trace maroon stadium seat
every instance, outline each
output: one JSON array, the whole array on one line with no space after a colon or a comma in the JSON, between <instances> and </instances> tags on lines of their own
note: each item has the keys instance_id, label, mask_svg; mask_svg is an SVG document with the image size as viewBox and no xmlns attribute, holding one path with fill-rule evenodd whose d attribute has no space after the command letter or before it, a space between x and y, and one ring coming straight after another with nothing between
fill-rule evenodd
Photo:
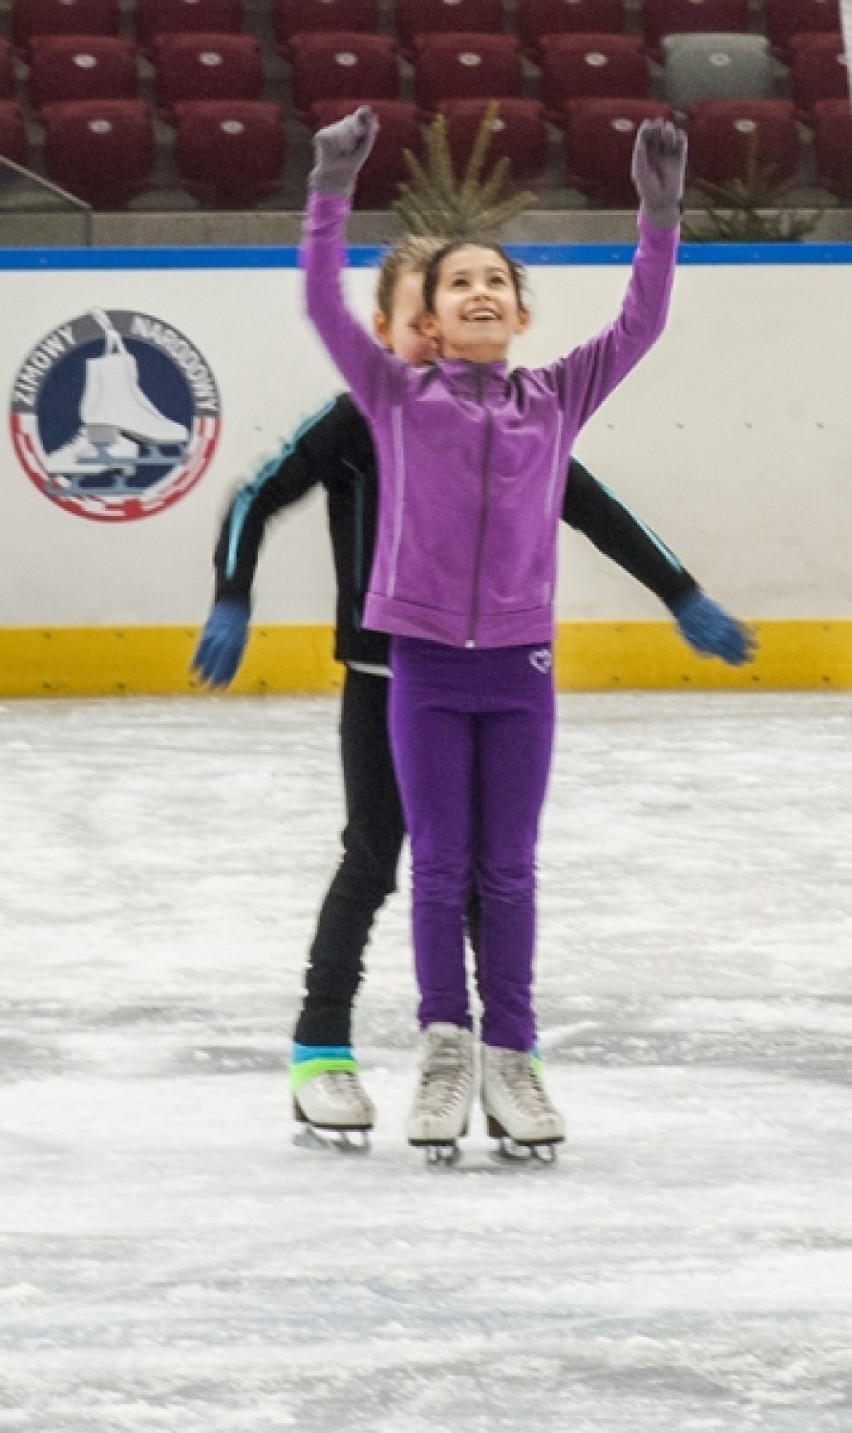
<instances>
[{"instance_id":1,"label":"maroon stadium seat","mask_svg":"<svg viewBox=\"0 0 852 1433\"><path fill-rule=\"evenodd\" d=\"M790 57L792 37L800 33L839 32L841 27L839 0L764 0L765 28L771 44L777 55L786 62Z\"/></svg>"},{"instance_id":2,"label":"maroon stadium seat","mask_svg":"<svg viewBox=\"0 0 852 1433\"><path fill-rule=\"evenodd\" d=\"M843 34L838 32L805 34L793 36L790 69L791 92L800 116L805 122L810 123L813 106L819 100L849 98L850 73L844 49Z\"/></svg>"},{"instance_id":3,"label":"maroon stadium seat","mask_svg":"<svg viewBox=\"0 0 852 1433\"><path fill-rule=\"evenodd\" d=\"M540 41L543 36L558 33L619 33L624 31L625 12L623 0L517 0L517 30L525 50L535 58L540 57Z\"/></svg>"},{"instance_id":4,"label":"maroon stadium seat","mask_svg":"<svg viewBox=\"0 0 852 1433\"><path fill-rule=\"evenodd\" d=\"M642 19L646 43L655 56L659 54L662 37L669 34L694 33L739 33L749 31L749 0L643 0Z\"/></svg>"},{"instance_id":5,"label":"maroon stadium seat","mask_svg":"<svg viewBox=\"0 0 852 1433\"><path fill-rule=\"evenodd\" d=\"M175 157L182 185L203 203L218 207L250 207L260 199L278 191L282 181L286 148L283 112L278 103L262 101L185 101L176 106Z\"/></svg>"},{"instance_id":6,"label":"maroon stadium seat","mask_svg":"<svg viewBox=\"0 0 852 1433\"><path fill-rule=\"evenodd\" d=\"M503 29L503 8L500 0L395 0L395 23L400 45L405 55L410 58L414 57L416 36L426 33L501 33Z\"/></svg>"},{"instance_id":7,"label":"maroon stadium seat","mask_svg":"<svg viewBox=\"0 0 852 1433\"><path fill-rule=\"evenodd\" d=\"M852 108L846 98L819 100L814 103L812 114L814 129L814 149L819 182L833 194L842 199L852 200Z\"/></svg>"},{"instance_id":8,"label":"maroon stadium seat","mask_svg":"<svg viewBox=\"0 0 852 1433\"><path fill-rule=\"evenodd\" d=\"M136 18L137 36L140 46L147 50L151 49L155 36L165 33L200 33L215 34L240 32L243 27L243 0L136 0Z\"/></svg>"},{"instance_id":9,"label":"maroon stadium seat","mask_svg":"<svg viewBox=\"0 0 852 1433\"><path fill-rule=\"evenodd\" d=\"M14 69L14 49L8 41L0 37L0 99L13 99L16 94L16 83Z\"/></svg>"},{"instance_id":10,"label":"maroon stadium seat","mask_svg":"<svg viewBox=\"0 0 852 1433\"><path fill-rule=\"evenodd\" d=\"M649 74L643 42L639 36L606 34L586 35L557 34L542 39L541 98L549 115L558 121L565 104L575 99L588 98L644 98L648 96Z\"/></svg>"},{"instance_id":11,"label":"maroon stadium seat","mask_svg":"<svg viewBox=\"0 0 852 1433\"><path fill-rule=\"evenodd\" d=\"M516 37L497 33L468 34L445 32L433 32L418 36L414 60L415 98L422 111L432 113L443 100L458 98L499 98L522 97L524 82L520 45Z\"/></svg>"},{"instance_id":12,"label":"maroon stadium seat","mask_svg":"<svg viewBox=\"0 0 852 1433\"><path fill-rule=\"evenodd\" d=\"M45 128L45 164L48 179L97 208L120 208L145 187L153 169L155 157L153 118L150 106L139 100L92 100L48 104L42 112Z\"/></svg>"},{"instance_id":13,"label":"maroon stadium seat","mask_svg":"<svg viewBox=\"0 0 852 1433\"><path fill-rule=\"evenodd\" d=\"M11 100L0 100L0 156L11 160L16 164L26 167L28 163L28 137L23 114L18 104Z\"/></svg>"},{"instance_id":14,"label":"maroon stadium seat","mask_svg":"<svg viewBox=\"0 0 852 1433\"><path fill-rule=\"evenodd\" d=\"M304 33L293 38L291 88L294 107L300 118L307 119L313 104L324 99L398 99L400 92L399 58L394 40L390 36L354 33Z\"/></svg>"},{"instance_id":15,"label":"maroon stadium seat","mask_svg":"<svg viewBox=\"0 0 852 1433\"><path fill-rule=\"evenodd\" d=\"M118 33L119 13L118 0L14 0L12 8L12 36L16 46L26 51L35 35L60 34L95 34L114 35Z\"/></svg>"},{"instance_id":16,"label":"maroon stadium seat","mask_svg":"<svg viewBox=\"0 0 852 1433\"><path fill-rule=\"evenodd\" d=\"M547 164L549 141L543 106L539 101L522 98L508 98L499 101L499 111L493 123L485 163L486 171L504 156L510 159L512 177L519 182L530 180L541 174ZM447 136L455 170L459 176L466 166L489 101L478 99L444 100L438 108L447 120Z\"/></svg>"},{"instance_id":17,"label":"maroon stadium seat","mask_svg":"<svg viewBox=\"0 0 852 1433\"><path fill-rule=\"evenodd\" d=\"M423 135L416 106L412 102L396 100L370 100L371 106L378 117L380 126L374 146L359 175L354 198L355 206L360 208L385 207L398 196L398 185L410 178L403 153L406 148L419 157L423 149ZM316 102L311 108L311 124L316 129L338 121L357 108L357 102L350 100L327 100Z\"/></svg>"},{"instance_id":18,"label":"maroon stadium seat","mask_svg":"<svg viewBox=\"0 0 852 1433\"><path fill-rule=\"evenodd\" d=\"M788 100L747 100L708 100L695 102L688 109L689 133L689 166L692 180L720 184L746 176L751 144L755 144L757 161L761 168L771 169L773 179L779 182L791 180L797 175L799 164L799 142L794 103Z\"/></svg>"},{"instance_id":19,"label":"maroon stadium seat","mask_svg":"<svg viewBox=\"0 0 852 1433\"><path fill-rule=\"evenodd\" d=\"M35 109L52 102L97 99L131 99L137 97L138 87L136 49L132 41L116 36L81 36L54 35L34 37L31 45L29 87L31 101Z\"/></svg>"},{"instance_id":20,"label":"maroon stadium seat","mask_svg":"<svg viewBox=\"0 0 852 1433\"><path fill-rule=\"evenodd\" d=\"M154 40L153 54L156 100L162 111L169 115L176 103L185 100L262 99L263 73L259 43L254 36L239 34L202 35L202 34L163 34Z\"/></svg>"},{"instance_id":21,"label":"maroon stadium seat","mask_svg":"<svg viewBox=\"0 0 852 1433\"><path fill-rule=\"evenodd\" d=\"M566 174L568 182L596 203L635 206L638 202L635 188L630 176L632 155L637 131L644 119L673 118L673 112L667 104L655 100L628 98L589 98L576 100L567 106L562 117L565 140Z\"/></svg>"},{"instance_id":22,"label":"maroon stadium seat","mask_svg":"<svg viewBox=\"0 0 852 1433\"><path fill-rule=\"evenodd\" d=\"M333 32L351 32L376 33L378 29L378 0L273 0L271 15L276 41L281 52L290 57L293 36L304 33Z\"/></svg>"}]
</instances>

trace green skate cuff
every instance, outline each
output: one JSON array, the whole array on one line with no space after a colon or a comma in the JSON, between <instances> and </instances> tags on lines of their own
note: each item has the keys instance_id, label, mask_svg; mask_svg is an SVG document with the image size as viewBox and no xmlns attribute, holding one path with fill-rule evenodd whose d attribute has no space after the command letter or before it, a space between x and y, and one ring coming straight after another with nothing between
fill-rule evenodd
<instances>
[{"instance_id":1,"label":"green skate cuff","mask_svg":"<svg viewBox=\"0 0 852 1433\"><path fill-rule=\"evenodd\" d=\"M289 1081L291 1090L294 1094L307 1082L319 1075L334 1072L341 1072L357 1073L357 1062L352 1056L328 1057L321 1056L314 1059L302 1060L289 1065Z\"/></svg>"}]
</instances>

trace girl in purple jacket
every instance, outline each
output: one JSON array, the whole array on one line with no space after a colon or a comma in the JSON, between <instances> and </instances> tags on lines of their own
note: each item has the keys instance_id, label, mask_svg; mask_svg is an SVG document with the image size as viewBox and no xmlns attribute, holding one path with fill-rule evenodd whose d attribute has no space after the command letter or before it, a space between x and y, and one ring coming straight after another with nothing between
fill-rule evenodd
<instances>
[{"instance_id":1,"label":"girl in purple jacket","mask_svg":"<svg viewBox=\"0 0 852 1433\"><path fill-rule=\"evenodd\" d=\"M424 1047L419 1085L407 1125L410 1143L450 1153L467 1127L474 1088L474 1050L464 951L464 915L471 886L480 894L481 1098L490 1133L528 1150L549 1150L564 1137L563 1122L541 1083L531 994L535 937L535 846L552 751L554 705L551 649L557 536L565 474L575 434L659 336L665 322L675 264L686 140L667 122L646 123L637 137L633 171L641 202L638 246L624 302L616 321L595 338L545 368L508 370L506 359L511 339L529 323L518 268L500 247L473 242L447 245L427 269L425 328L441 355L430 369L413 369L379 347L347 311L341 294L342 236L354 183L375 139L376 119L366 107L317 134L303 249L309 313L371 427L378 459L380 495L377 541L364 624L392 634L391 737L412 853L414 949Z\"/></svg>"}]
</instances>

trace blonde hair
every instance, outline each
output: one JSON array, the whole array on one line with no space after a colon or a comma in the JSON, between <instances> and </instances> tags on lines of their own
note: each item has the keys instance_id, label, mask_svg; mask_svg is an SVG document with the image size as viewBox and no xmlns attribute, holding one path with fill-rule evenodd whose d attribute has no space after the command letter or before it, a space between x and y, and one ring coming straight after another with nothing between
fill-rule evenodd
<instances>
[{"instance_id":1,"label":"blonde hair","mask_svg":"<svg viewBox=\"0 0 852 1433\"><path fill-rule=\"evenodd\" d=\"M446 240L440 236L408 235L384 255L379 271L376 300L378 308L386 320L391 320L396 287L401 276L408 272L425 274L431 260L444 246Z\"/></svg>"}]
</instances>

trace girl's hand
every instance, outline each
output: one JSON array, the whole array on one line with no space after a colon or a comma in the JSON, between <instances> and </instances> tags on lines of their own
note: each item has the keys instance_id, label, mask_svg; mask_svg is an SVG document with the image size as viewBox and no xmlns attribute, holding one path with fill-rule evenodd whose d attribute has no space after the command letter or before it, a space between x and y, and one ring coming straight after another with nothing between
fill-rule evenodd
<instances>
[{"instance_id":1,"label":"girl's hand","mask_svg":"<svg viewBox=\"0 0 852 1433\"><path fill-rule=\"evenodd\" d=\"M699 589L683 596L673 607L673 614L682 637L699 654L717 657L731 665L737 666L752 661L755 655L756 645L754 634Z\"/></svg>"},{"instance_id":2,"label":"girl's hand","mask_svg":"<svg viewBox=\"0 0 852 1433\"><path fill-rule=\"evenodd\" d=\"M313 189L351 199L358 175L373 146L378 129L378 120L368 105L364 105L340 121L318 131L314 138L314 167L309 176L309 186Z\"/></svg>"},{"instance_id":3,"label":"girl's hand","mask_svg":"<svg viewBox=\"0 0 852 1433\"><path fill-rule=\"evenodd\" d=\"M200 682L214 688L225 687L232 681L240 665L248 636L250 605L246 597L219 598L209 615L191 662L191 670Z\"/></svg>"},{"instance_id":4,"label":"girl's hand","mask_svg":"<svg viewBox=\"0 0 852 1433\"><path fill-rule=\"evenodd\" d=\"M679 223L685 175L687 146L686 135L668 120L645 120L638 131L634 148L631 173L645 215L657 228L673 229Z\"/></svg>"}]
</instances>

